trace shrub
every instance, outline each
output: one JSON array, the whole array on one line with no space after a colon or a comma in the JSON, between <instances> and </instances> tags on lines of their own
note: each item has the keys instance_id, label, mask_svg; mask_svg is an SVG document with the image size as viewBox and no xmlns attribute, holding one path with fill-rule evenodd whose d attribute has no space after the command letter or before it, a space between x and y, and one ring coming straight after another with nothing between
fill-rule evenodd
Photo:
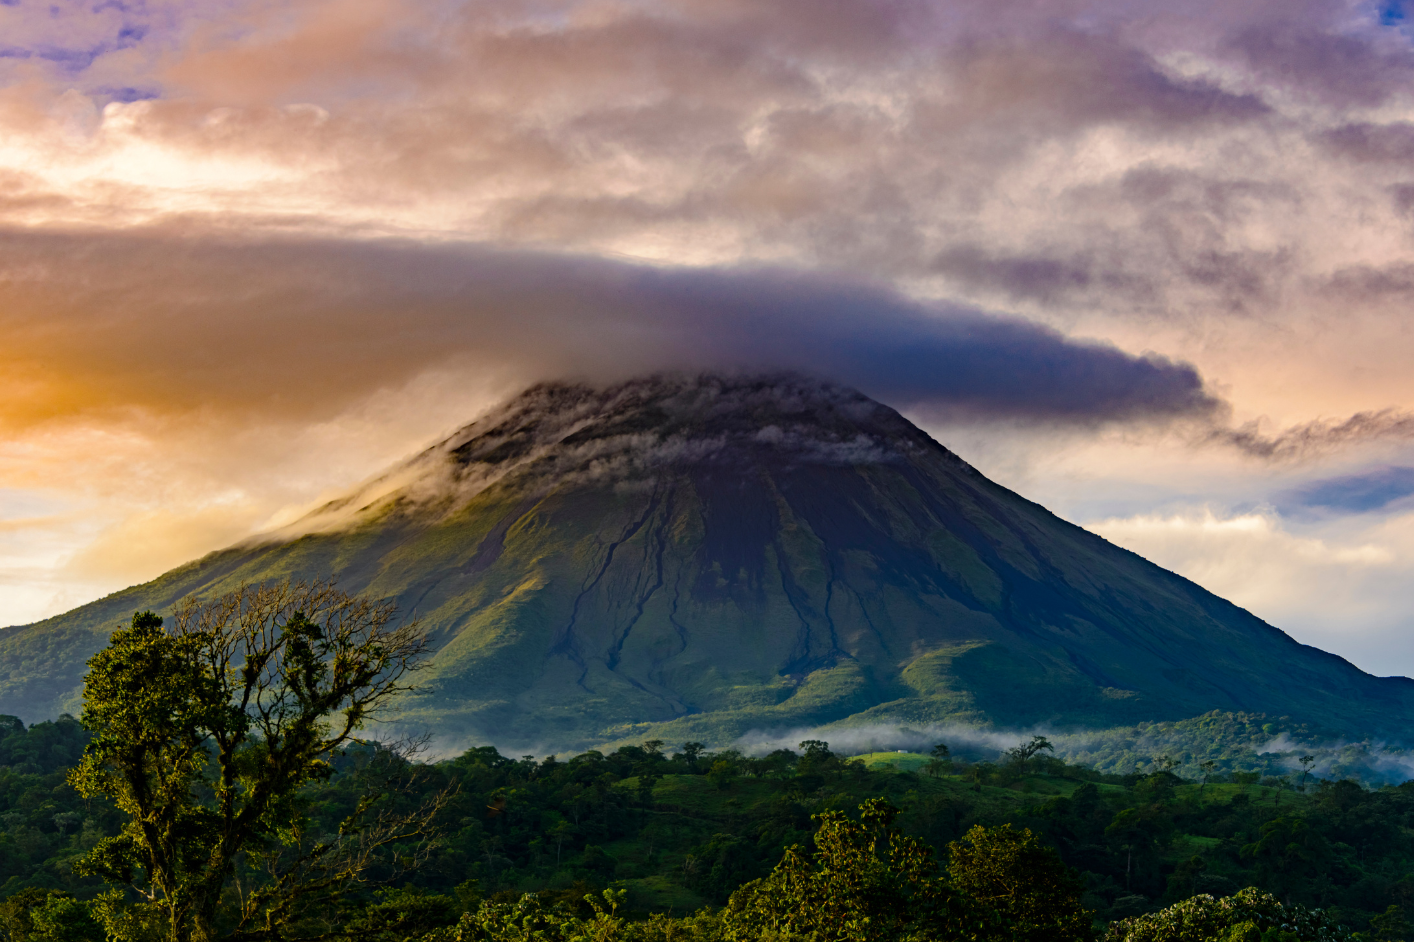
<instances>
[{"instance_id":1,"label":"shrub","mask_svg":"<svg viewBox=\"0 0 1414 942\"><path fill-rule=\"evenodd\" d=\"M814 942L883 942L897 939L960 940L989 936L995 921L993 915L964 893L957 891L938 871L930 847L903 835L891 825L899 810L882 800L876 798L861 805L861 820L857 823L834 811L815 816L822 824L815 837L816 853L812 860L798 847L790 848L770 876L744 885L732 895L722 918L726 936L734 942L769 938L810 940Z\"/></svg>"},{"instance_id":2,"label":"shrub","mask_svg":"<svg viewBox=\"0 0 1414 942\"><path fill-rule=\"evenodd\" d=\"M1336 925L1320 910L1294 905L1284 905L1271 895L1250 887L1228 897L1217 898L1203 893L1160 911L1111 923L1104 942L1255 942L1338 942L1352 938L1345 927Z\"/></svg>"}]
</instances>

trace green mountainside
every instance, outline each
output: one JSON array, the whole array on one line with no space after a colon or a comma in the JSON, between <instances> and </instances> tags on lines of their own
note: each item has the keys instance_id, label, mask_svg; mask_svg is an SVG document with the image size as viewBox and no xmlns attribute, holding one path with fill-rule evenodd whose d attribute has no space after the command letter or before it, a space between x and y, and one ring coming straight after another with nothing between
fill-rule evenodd
<instances>
[{"instance_id":1,"label":"green mountainside","mask_svg":"<svg viewBox=\"0 0 1414 942\"><path fill-rule=\"evenodd\" d=\"M657 376L604 389L558 384L538 386L383 477L282 532L210 555L146 583L37 624L0 631L0 711L35 720L75 709L84 662L135 609L165 611L187 594L215 595L247 582L335 577L343 590L391 598L421 619L437 650L404 719L448 737L550 752L645 737L724 744L749 731L828 725L964 723L970 725L1103 727L1191 717L1214 709L1284 716L1328 730L1366 735L1401 733L1414 717L1414 681L1369 676L1338 657L1299 643L1241 609L991 482L896 413L856 392L794 376L743 378Z\"/></svg>"}]
</instances>

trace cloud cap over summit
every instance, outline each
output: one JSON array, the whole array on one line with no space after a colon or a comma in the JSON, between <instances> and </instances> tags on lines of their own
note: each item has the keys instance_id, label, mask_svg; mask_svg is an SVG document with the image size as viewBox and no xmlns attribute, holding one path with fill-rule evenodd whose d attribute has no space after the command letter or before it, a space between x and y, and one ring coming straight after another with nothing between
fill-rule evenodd
<instances>
[{"instance_id":1,"label":"cloud cap over summit","mask_svg":"<svg viewBox=\"0 0 1414 942\"><path fill-rule=\"evenodd\" d=\"M1204 417L1220 407L1193 366L1153 354L1131 355L1108 343L1073 339L1043 325L954 304L919 302L878 284L784 268L674 269L572 255L387 241L356 242L141 235L43 235L0 231L0 320L9 338L0 359L12 375L43 376L45 380L8 398L0 417L21 424L64 413L134 406L162 412L196 409L284 411L315 419L393 382L445 364L499 372L524 382L569 375L605 379L657 369L718 370L791 369L837 379L898 405L952 416L1084 423ZM72 277L74 260L82 259L85 278ZM61 340L51 328L57 320L68 326Z\"/></svg>"}]
</instances>

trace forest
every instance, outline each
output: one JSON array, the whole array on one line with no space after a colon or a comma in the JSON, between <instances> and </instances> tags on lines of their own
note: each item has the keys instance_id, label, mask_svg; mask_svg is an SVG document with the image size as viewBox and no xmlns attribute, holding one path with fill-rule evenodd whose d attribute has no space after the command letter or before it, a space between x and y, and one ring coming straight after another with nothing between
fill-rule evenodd
<instances>
[{"instance_id":1,"label":"forest","mask_svg":"<svg viewBox=\"0 0 1414 942\"><path fill-rule=\"evenodd\" d=\"M448 795L429 838L398 850L416 865L391 854L335 904L351 937L410 938L452 925L484 904L514 906L529 892L544 906L592 916L584 897L616 894L618 915L639 921L654 913L680 917L722 907L741 885L768 876L790 846L814 847L817 814L836 813L857 818L860 804L881 797L900 809L894 824L945 859L948 847L977 826L1028 829L1076 875L1079 900L1099 925L1163 909L1201 893L1223 898L1251 885L1288 904L1324 909L1330 920L1377 938L1404 938L1403 913L1414 895L1414 782L1372 790L1350 781L1297 780L1184 781L1168 771L1111 776L1019 748L1001 761L972 763L912 756L840 757L819 741L758 757L652 743L562 758L503 757L493 747L476 747L450 760L417 764L375 744L353 743L337 758L334 775L306 789L307 810L316 831L334 830L373 791L402 811L422 807L432 795ZM27 727L11 717L0 720L0 891L4 930L14 940L47 938L27 923L26 911L60 900L92 901L106 888L101 879L76 875L72 863L118 829L123 815L111 804L82 798L67 781L91 736L76 719L66 717ZM918 770L901 770L899 759L923 760Z\"/></svg>"}]
</instances>

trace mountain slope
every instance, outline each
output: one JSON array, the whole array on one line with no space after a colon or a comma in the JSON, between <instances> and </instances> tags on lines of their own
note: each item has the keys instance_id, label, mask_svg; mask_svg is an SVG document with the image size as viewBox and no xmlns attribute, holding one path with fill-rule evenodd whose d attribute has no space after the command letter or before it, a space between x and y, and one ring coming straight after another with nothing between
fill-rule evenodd
<instances>
[{"instance_id":1,"label":"mountain slope","mask_svg":"<svg viewBox=\"0 0 1414 942\"><path fill-rule=\"evenodd\" d=\"M1300 644L1255 617L989 481L897 414L855 392L790 375L746 379L654 377L606 389L555 384L537 388L288 531L211 555L147 583L35 625L0 631L0 711L33 718L73 708L83 662L134 609L165 609L184 594L225 592L244 581L335 576L346 590L390 597L422 619L438 650L408 716L444 732L528 747L569 748L651 731L665 739L724 742L752 728L847 722L1107 725L1191 716L1213 709L1270 713L1361 734L1402 730L1414 714L1414 681L1369 677L1339 658Z\"/></svg>"}]
</instances>

